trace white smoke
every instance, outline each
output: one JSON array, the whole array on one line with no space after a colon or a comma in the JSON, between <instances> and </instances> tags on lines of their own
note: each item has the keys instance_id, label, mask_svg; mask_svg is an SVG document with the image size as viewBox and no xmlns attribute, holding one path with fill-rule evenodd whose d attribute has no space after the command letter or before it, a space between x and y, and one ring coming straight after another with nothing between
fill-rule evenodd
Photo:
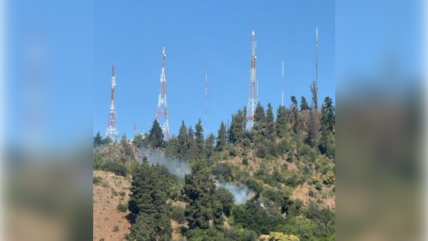
<instances>
[{"instance_id":1,"label":"white smoke","mask_svg":"<svg viewBox=\"0 0 428 241\"><path fill-rule=\"evenodd\" d=\"M140 149L142 158L138 159L141 164L143 157L147 157L148 162L151 164L155 164L164 165L170 173L177 176L183 179L185 175L191 173L191 168L189 164L186 160L183 160L167 156L162 152L158 150L148 150L144 147Z\"/></svg>"},{"instance_id":2,"label":"white smoke","mask_svg":"<svg viewBox=\"0 0 428 241\"><path fill-rule=\"evenodd\" d=\"M251 191L245 186L240 186L230 183L221 183L217 181L215 181L215 185L218 187L223 187L226 189L234 196L236 205L237 204L242 204L246 202L249 198L249 194L253 191Z\"/></svg>"},{"instance_id":3,"label":"white smoke","mask_svg":"<svg viewBox=\"0 0 428 241\"><path fill-rule=\"evenodd\" d=\"M139 150L141 150L141 157L138 162L142 163L143 157L147 157L147 161L151 164L155 164L164 165L170 173L179 177L183 179L186 174L191 174L191 168L188 161L186 160L175 158L165 155L165 153L155 149L153 150L149 150L143 147ZM224 183L220 183L219 181L215 181L215 185L218 187L223 187L226 189L234 196L236 204L241 204L245 203L253 192L245 186L239 186L228 182Z\"/></svg>"}]
</instances>

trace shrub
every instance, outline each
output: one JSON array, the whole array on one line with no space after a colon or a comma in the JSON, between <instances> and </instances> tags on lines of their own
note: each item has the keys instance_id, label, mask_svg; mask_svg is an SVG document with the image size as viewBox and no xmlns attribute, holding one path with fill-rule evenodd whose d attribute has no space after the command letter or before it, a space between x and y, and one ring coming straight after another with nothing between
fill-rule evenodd
<instances>
[{"instance_id":1,"label":"shrub","mask_svg":"<svg viewBox=\"0 0 428 241\"><path fill-rule=\"evenodd\" d=\"M118 193L120 194L119 195L122 197L123 197L127 194L123 191Z\"/></svg>"},{"instance_id":2,"label":"shrub","mask_svg":"<svg viewBox=\"0 0 428 241\"><path fill-rule=\"evenodd\" d=\"M93 184L97 185L101 183L102 179L102 177L96 176L94 176L93 179Z\"/></svg>"},{"instance_id":3,"label":"shrub","mask_svg":"<svg viewBox=\"0 0 428 241\"><path fill-rule=\"evenodd\" d=\"M321 189L322 191L322 184L318 182L317 182L315 186L316 189L320 191Z\"/></svg>"},{"instance_id":4,"label":"shrub","mask_svg":"<svg viewBox=\"0 0 428 241\"><path fill-rule=\"evenodd\" d=\"M119 226L117 225L115 225L113 229L114 232L118 232L119 230Z\"/></svg>"},{"instance_id":5,"label":"shrub","mask_svg":"<svg viewBox=\"0 0 428 241\"><path fill-rule=\"evenodd\" d=\"M265 158L267 153L267 148L266 146L262 144L258 144L257 146L256 155L258 158Z\"/></svg>"},{"instance_id":6,"label":"shrub","mask_svg":"<svg viewBox=\"0 0 428 241\"><path fill-rule=\"evenodd\" d=\"M127 174L127 168L124 166L120 164L113 162L106 162L103 167L103 170L107 171L112 172L117 175L124 176L128 175Z\"/></svg>"},{"instance_id":7,"label":"shrub","mask_svg":"<svg viewBox=\"0 0 428 241\"><path fill-rule=\"evenodd\" d=\"M173 206L172 209L172 219L176 221L180 224L181 224L185 223L186 219L185 214L185 209L183 207L177 206Z\"/></svg>"},{"instance_id":8,"label":"shrub","mask_svg":"<svg viewBox=\"0 0 428 241\"><path fill-rule=\"evenodd\" d=\"M314 197L315 195L316 194L312 191L314 190L309 190L308 194L310 197Z\"/></svg>"},{"instance_id":9,"label":"shrub","mask_svg":"<svg viewBox=\"0 0 428 241\"><path fill-rule=\"evenodd\" d=\"M242 161L243 166L244 165L248 165L248 158L246 157L244 157Z\"/></svg>"},{"instance_id":10,"label":"shrub","mask_svg":"<svg viewBox=\"0 0 428 241\"><path fill-rule=\"evenodd\" d=\"M127 207L125 204L120 204L122 203L118 204L117 209L118 211L122 212L126 212L128 208Z\"/></svg>"},{"instance_id":11,"label":"shrub","mask_svg":"<svg viewBox=\"0 0 428 241\"><path fill-rule=\"evenodd\" d=\"M236 150L232 147L230 147L229 150L229 155L232 157L236 157Z\"/></svg>"}]
</instances>

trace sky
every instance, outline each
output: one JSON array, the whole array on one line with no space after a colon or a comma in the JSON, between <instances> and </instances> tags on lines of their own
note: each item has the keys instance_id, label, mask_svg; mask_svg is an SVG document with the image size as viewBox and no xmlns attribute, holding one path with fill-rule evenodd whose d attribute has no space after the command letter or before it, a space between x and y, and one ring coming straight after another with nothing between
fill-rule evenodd
<instances>
[{"instance_id":1,"label":"sky","mask_svg":"<svg viewBox=\"0 0 428 241\"><path fill-rule=\"evenodd\" d=\"M148 132L156 116L162 56L162 47L166 46L166 72L170 133L177 136L182 120L187 126L196 124L199 118L204 120L205 107L205 72L208 68L208 123L206 133L216 133L221 121L230 121L232 114L247 105L249 92L251 48L251 31L255 28L257 45L257 78L259 82L259 101L265 106L271 102L275 110L281 104L281 69L282 51L284 51L284 87L285 103L288 107L292 94L299 99L304 95L309 102L311 95L309 86L315 77L315 27L319 28L319 104L327 95L335 99L335 1L255 1L219 3L218 1L108 1L94 1L93 13L93 134L99 131L105 134L110 103L111 71L112 62L116 67L116 95L117 127L121 135L125 133L129 139L134 136L134 123L140 131Z\"/></svg>"}]
</instances>

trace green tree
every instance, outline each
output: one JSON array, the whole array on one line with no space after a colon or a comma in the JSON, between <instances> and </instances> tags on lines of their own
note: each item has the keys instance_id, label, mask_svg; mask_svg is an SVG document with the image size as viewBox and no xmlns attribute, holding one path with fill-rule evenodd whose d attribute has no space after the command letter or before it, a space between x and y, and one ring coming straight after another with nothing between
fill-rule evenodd
<instances>
[{"instance_id":1,"label":"green tree","mask_svg":"<svg viewBox=\"0 0 428 241\"><path fill-rule=\"evenodd\" d=\"M179 130L178 141L177 156L180 158L186 158L189 151L190 142L187 130L186 126L183 120L182 123L182 124Z\"/></svg>"},{"instance_id":2,"label":"green tree","mask_svg":"<svg viewBox=\"0 0 428 241\"><path fill-rule=\"evenodd\" d=\"M191 229L197 228L204 229L209 229L209 222L213 217L213 203L215 200L214 195L215 191L215 187L214 182L207 171L203 168L202 164L198 163L193 168L191 174L185 175L185 185L183 189L183 193L189 203L186 207L185 212L186 218Z\"/></svg>"},{"instance_id":3,"label":"green tree","mask_svg":"<svg viewBox=\"0 0 428 241\"><path fill-rule=\"evenodd\" d=\"M94 148L98 147L102 145L102 138L99 131L98 131L96 135L93 139L94 139L93 142Z\"/></svg>"},{"instance_id":4,"label":"green tree","mask_svg":"<svg viewBox=\"0 0 428 241\"><path fill-rule=\"evenodd\" d=\"M211 133L205 141L205 149L206 157L208 158L213 154L214 148L215 136Z\"/></svg>"},{"instance_id":5,"label":"green tree","mask_svg":"<svg viewBox=\"0 0 428 241\"><path fill-rule=\"evenodd\" d=\"M300 122L298 107L298 103L296 98L295 96L291 96L291 116L290 120L292 128L295 133L297 133L299 132L301 127Z\"/></svg>"},{"instance_id":6,"label":"green tree","mask_svg":"<svg viewBox=\"0 0 428 241\"><path fill-rule=\"evenodd\" d=\"M277 108L277 112L276 127L277 135L279 138L283 138L285 136L287 129L287 125L286 110L284 106L279 106L278 110Z\"/></svg>"},{"instance_id":7,"label":"green tree","mask_svg":"<svg viewBox=\"0 0 428 241\"><path fill-rule=\"evenodd\" d=\"M306 137L306 142L309 146L314 147L316 146L318 139L320 127L318 114L316 110L314 109L312 109L309 115L308 130L307 139Z\"/></svg>"},{"instance_id":8,"label":"green tree","mask_svg":"<svg viewBox=\"0 0 428 241\"><path fill-rule=\"evenodd\" d=\"M274 121L273 109L270 103L268 103L268 107L266 115L266 135L270 140L274 141L276 136L275 122Z\"/></svg>"},{"instance_id":9,"label":"green tree","mask_svg":"<svg viewBox=\"0 0 428 241\"><path fill-rule=\"evenodd\" d=\"M309 106L309 105L305 97L303 95L301 98L300 110L301 112L306 111L312 109Z\"/></svg>"},{"instance_id":10,"label":"green tree","mask_svg":"<svg viewBox=\"0 0 428 241\"><path fill-rule=\"evenodd\" d=\"M162 129L157 120L154 120L152 127L149 133L149 142L151 146L155 148L159 148L162 147L163 143L163 139L164 137Z\"/></svg>"},{"instance_id":11,"label":"green tree","mask_svg":"<svg viewBox=\"0 0 428 241\"><path fill-rule=\"evenodd\" d=\"M328 132L334 132L335 126L335 107L333 106L333 102L331 98L327 96L324 101L324 104L322 105L321 114L322 112L321 124L324 128L325 127Z\"/></svg>"},{"instance_id":12,"label":"green tree","mask_svg":"<svg viewBox=\"0 0 428 241\"><path fill-rule=\"evenodd\" d=\"M234 197L226 188L222 187L218 187L215 194L216 194L216 197L222 205L223 211L227 216L230 216L231 212L233 206L235 201Z\"/></svg>"},{"instance_id":13,"label":"green tree","mask_svg":"<svg viewBox=\"0 0 428 241\"><path fill-rule=\"evenodd\" d=\"M199 119L197 124L195 126L195 130L196 130L195 134L195 138L196 142L198 156L199 158L203 158L204 152L204 137L203 130L204 132L202 125L202 121Z\"/></svg>"},{"instance_id":14,"label":"green tree","mask_svg":"<svg viewBox=\"0 0 428 241\"><path fill-rule=\"evenodd\" d=\"M222 120L220 127L220 129L218 131L216 146L217 150L222 151L224 147L227 143L227 132L226 127L223 121Z\"/></svg>"},{"instance_id":15,"label":"green tree","mask_svg":"<svg viewBox=\"0 0 428 241\"><path fill-rule=\"evenodd\" d=\"M314 80L312 84L311 83L310 88L312 95L312 102L313 106L312 110L313 108L317 113L318 111L318 85L317 80Z\"/></svg>"},{"instance_id":16,"label":"green tree","mask_svg":"<svg viewBox=\"0 0 428 241\"><path fill-rule=\"evenodd\" d=\"M232 115L232 121L230 129L230 133L229 138L230 136L230 142L235 143L242 140L245 132L245 116L242 110L238 110L238 112L234 115Z\"/></svg>"},{"instance_id":17,"label":"green tree","mask_svg":"<svg viewBox=\"0 0 428 241\"><path fill-rule=\"evenodd\" d=\"M257 106L255 111L254 116L253 132L257 134L258 135L264 136L265 135L266 127L266 119L265 112L263 107L259 102Z\"/></svg>"}]
</instances>

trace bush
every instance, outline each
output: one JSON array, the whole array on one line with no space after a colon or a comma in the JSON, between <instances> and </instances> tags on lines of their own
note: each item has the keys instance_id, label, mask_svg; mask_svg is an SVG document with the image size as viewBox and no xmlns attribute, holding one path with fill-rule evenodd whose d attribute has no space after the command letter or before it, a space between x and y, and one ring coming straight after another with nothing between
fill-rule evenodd
<instances>
[{"instance_id":1,"label":"bush","mask_svg":"<svg viewBox=\"0 0 428 241\"><path fill-rule=\"evenodd\" d=\"M266 146L262 144L258 144L257 146L256 155L258 158L265 158L267 153L267 148Z\"/></svg>"},{"instance_id":2,"label":"bush","mask_svg":"<svg viewBox=\"0 0 428 241\"><path fill-rule=\"evenodd\" d=\"M322 191L322 184L318 182L317 182L315 186L316 189L320 191L321 189Z\"/></svg>"},{"instance_id":3,"label":"bush","mask_svg":"<svg viewBox=\"0 0 428 241\"><path fill-rule=\"evenodd\" d=\"M119 226L117 225L115 225L113 229L113 232L118 232L119 230Z\"/></svg>"},{"instance_id":4,"label":"bush","mask_svg":"<svg viewBox=\"0 0 428 241\"><path fill-rule=\"evenodd\" d=\"M119 195L122 197L123 197L127 194L123 191L118 193L120 194Z\"/></svg>"},{"instance_id":5,"label":"bush","mask_svg":"<svg viewBox=\"0 0 428 241\"><path fill-rule=\"evenodd\" d=\"M244 165L248 165L248 158L246 157L244 157L242 161L243 166Z\"/></svg>"},{"instance_id":6,"label":"bush","mask_svg":"<svg viewBox=\"0 0 428 241\"><path fill-rule=\"evenodd\" d=\"M102 179L102 177L96 176L94 176L93 179L93 184L97 185L101 183Z\"/></svg>"},{"instance_id":7,"label":"bush","mask_svg":"<svg viewBox=\"0 0 428 241\"><path fill-rule=\"evenodd\" d=\"M232 147L230 147L229 150L229 155L232 157L236 157L236 150Z\"/></svg>"},{"instance_id":8,"label":"bush","mask_svg":"<svg viewBox=\"0 0 428 241\"><path fill-rule=\"evenodd\" d=\"M113 162L106 162L103 167L104 172L105 171L108 171L113 173L117 175L124 176L128 175L127 174L127 168L124 166L120 164Z\"/></svg>"},{"instance_id":9,"label":"bush","mask_svg":"<svg viewBox=\"0 0 428 241\"><path fill-rule=\"evenodd\" d=\"M173 206L172 209L172 219L176 221L180 224L181 224L185 223L186 219L185 214L185 209L183 207L177 206Z\"/></svg>"},{"instance_id":10,"label":"bush","mask_svg":"<svg viewBox=\"0 0 428 241\"><path fill-rule=\"evenodd\" d=\"M311 190L309 190L308 194L310 197L314 197L315 195L315 193Z\"/></svg>"},{"instance_id":11,"label":"bush","mask_svg":"<svg viewBox=\"0 0 428 241\"><path fill-rule=\"evenodd\" d=\"M117 210L120 212L126 212L128 208L127 207L126 205L120 203L119 205L118 203Z\"/></svg>"}]
</instances>

